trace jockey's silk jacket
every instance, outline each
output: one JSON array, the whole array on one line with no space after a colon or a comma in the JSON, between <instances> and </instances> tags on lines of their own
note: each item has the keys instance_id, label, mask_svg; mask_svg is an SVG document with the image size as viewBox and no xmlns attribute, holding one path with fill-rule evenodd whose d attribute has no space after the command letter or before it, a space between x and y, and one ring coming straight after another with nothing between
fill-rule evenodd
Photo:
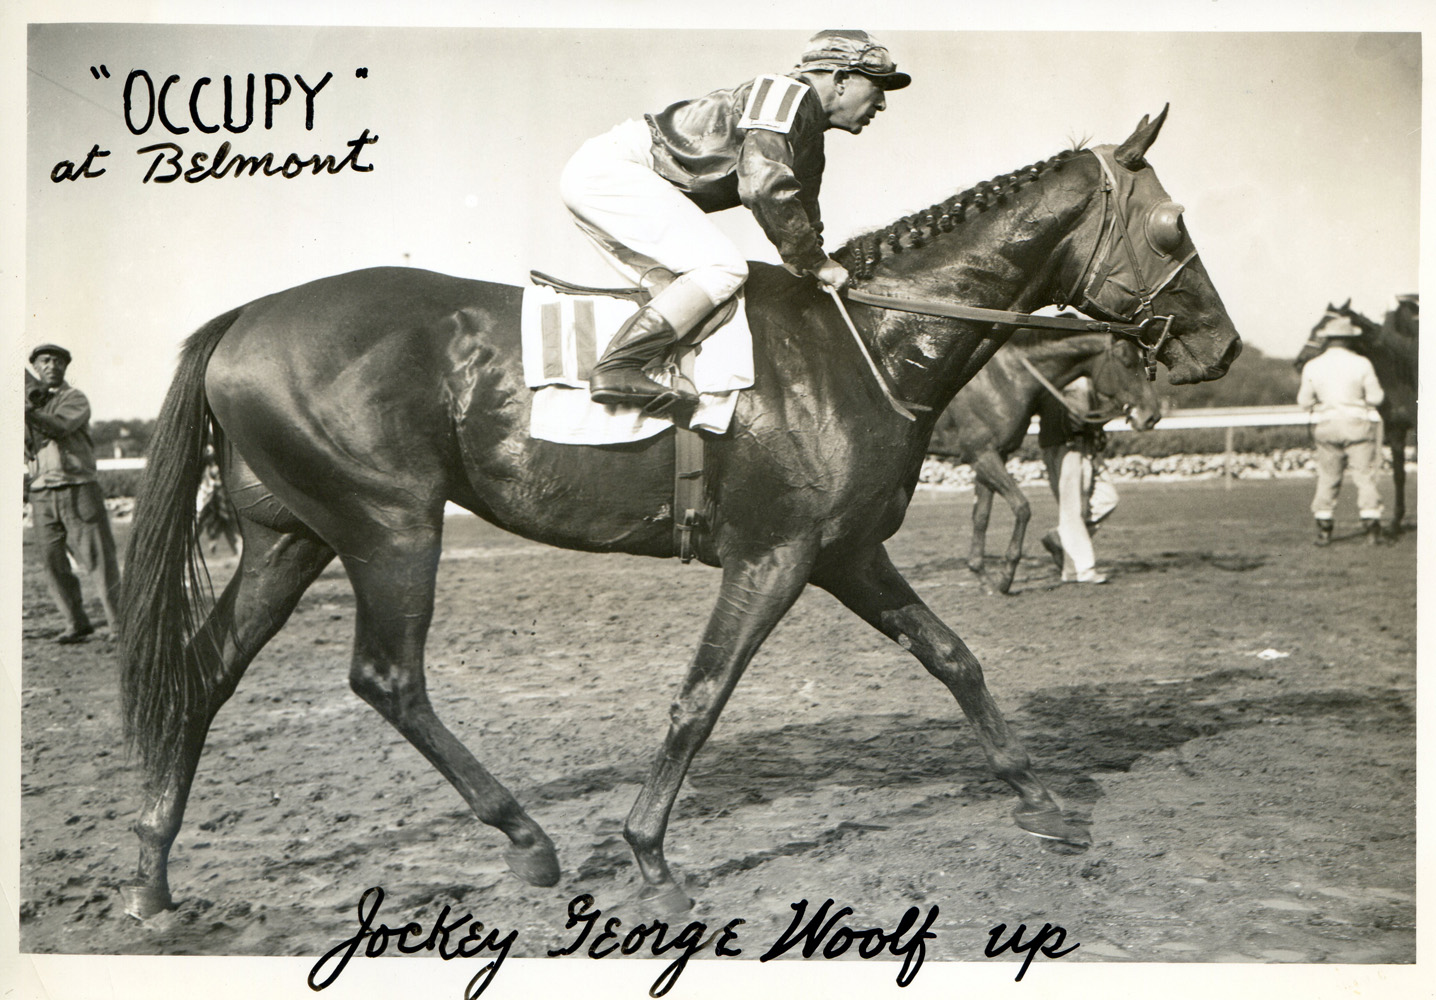
<instances>
[{"instance_id":1,"label":"jockey's silk jacket","mask_svg":"<svg viewBox=\"0 0 1436 1000\"><path fill-rule=\"evenodd\" d=\"M788 268L803 274L817 268L826 258L821 241L822 226L818 198L825 161L824 136L828 118L815 91L807 87L787 119L785 132L766 127L740 127L754 86L763 77L695 99L675 103L659 113L645 115L653 140L654 169L686 194L705 213L743 205L751 211Z\"/></svg>"}]
</instances>

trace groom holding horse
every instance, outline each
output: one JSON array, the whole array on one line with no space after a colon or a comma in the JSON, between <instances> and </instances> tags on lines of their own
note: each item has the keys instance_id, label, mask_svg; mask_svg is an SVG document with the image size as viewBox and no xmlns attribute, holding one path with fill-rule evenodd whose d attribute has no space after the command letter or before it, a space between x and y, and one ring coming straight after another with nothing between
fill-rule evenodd
<instances>
[{"instance_id":1,"label":"groom holding horse","mask_svg":"<svg viewBox=\"0 0 1436 1000\"><path fill-rule=\"evenodd\" d=\"M751 210L790 272L813 275L824 286L841 290L848 282L848 271L823 251L818 195L824 163L824 131L836 127L857 135L886 105L884 92L908 86L911 76L898 71L887 49L860 30L824 30L813 36L791 76L765 75L624 123L584 144L568 163L560 180L561 194L579 226L619 268L647 286L653 296L616 334L591 374L590 392L597 403L648 405L671 391L644 374L643 366L663 356L708 315L735 296L749 275L745 256L705 215L742 204Z\"/></svg>"}]
</instances>

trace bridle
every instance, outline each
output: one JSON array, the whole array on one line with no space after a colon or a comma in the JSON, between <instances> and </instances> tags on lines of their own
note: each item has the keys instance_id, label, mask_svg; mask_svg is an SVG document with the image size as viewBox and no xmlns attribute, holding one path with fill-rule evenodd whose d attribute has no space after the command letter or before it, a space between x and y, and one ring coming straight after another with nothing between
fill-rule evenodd
<instances>
[{"instance_id":1,"label":"bridle","mask_svg":"<svg viewBox=\"0 0 1436 1000\"><path fill-rule=\"evenodd\" d=\"M1087 263L1060 307L1070 303L1082 311L1116 317L1115 321L1071 316L1049 316L934 301L903 298L850 289L844 293L850 301L901 311L1003 325L1082 332L1112 333L1132 339L1142 352L1147 381L1156 381L1157 354L1170 338L1173 315L1157 315L1151 302L1197 256L1179 225L1182 207L1171 201L1153 180L1150 186L1164 198L1145 197L1147 204L1137 207L1143 223L1139 234L1134 235L1131 203L1136 183L1128 169L1117 175L1109 162L1111 146L1091 149L1103 170L1103 207L1097 234ZM1189 251L1179 258L1175 254L1185 247Z\"/></svg>"},{"instance_id":2,"label":"bridle","mask_svg":"<svg viewBox=\"0 0 1436 1000\"><path fill-rule=\"evenodd\" d=\"M1100 370L1094 371L1087 376L1092 382L1092 395L1100 400L1110 401L1114 406L1085 411L1076 406L1063 391L1047 378L1025 354L1017 354L1019 362L1047 393L1075 419L1083 424L1104 424L1115 416L1125 415L1130 417L1133 409L1132 404L1118 405L1117 397L1105 395L1096 385ZM1116 342L1109 341L1108 347L1103 353L1104 359L1111 359ZM1105 361L1099 364L1110 363Z\"/></svg>"}]
</instances>

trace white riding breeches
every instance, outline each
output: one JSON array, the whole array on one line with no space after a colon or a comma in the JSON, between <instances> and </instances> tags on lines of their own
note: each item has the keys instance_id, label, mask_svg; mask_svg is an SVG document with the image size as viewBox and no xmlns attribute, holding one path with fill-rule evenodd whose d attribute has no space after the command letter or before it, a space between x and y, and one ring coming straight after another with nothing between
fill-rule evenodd
<instances>
[{"instance_id":1,"label":"white riding breeches","mask_svg":"<svg viewBox=\"0 0 1436 1000\"><path fill-rule=\"evenodd\" d=\"M1096 470L1092 458L1079 449L1061 445L1042 448L1050 484L1059 506L1058 534L1064 551L1063 580L1085 581L1097 576L1095 553L1090 537L1097 527L1117 507L1118 497L1115 487Z\"/></svg>"},{"instance_id":2,"label":"white riding breeches","mask_svg":"<svg viewBox=\"0 0 1436 1000\"><path fill-rule=\"evenodd\" d=\"M690 288L701 289L713 306L727 300L739 290L749 274L743 254L684 193L655 171L648 126L644 120L630 120L586 142L570 159L560 177L560 193L576 222L616 267L635 281L657 264L678 274ZM662 312L661 296L654 300L655 308Z\"/></svg>"}]
</instances>

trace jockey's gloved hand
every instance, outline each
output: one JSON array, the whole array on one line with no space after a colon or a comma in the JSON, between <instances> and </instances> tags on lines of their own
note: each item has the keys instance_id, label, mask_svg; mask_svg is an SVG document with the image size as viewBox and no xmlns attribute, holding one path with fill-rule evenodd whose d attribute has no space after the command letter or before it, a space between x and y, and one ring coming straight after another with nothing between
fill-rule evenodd
<instances>
[{"instance_id":1,"label":"jockey's gloved hand","mask_svg":"<svg viewBox=\"0 0 1436 1000\"><path fill-rule=\"evenodd\" d=\"M839 263L831 258L828 258L812 272L817 281L823 286L840 292L847 287L850 282L849 272Z\"/></svg>"}]
</instances>

